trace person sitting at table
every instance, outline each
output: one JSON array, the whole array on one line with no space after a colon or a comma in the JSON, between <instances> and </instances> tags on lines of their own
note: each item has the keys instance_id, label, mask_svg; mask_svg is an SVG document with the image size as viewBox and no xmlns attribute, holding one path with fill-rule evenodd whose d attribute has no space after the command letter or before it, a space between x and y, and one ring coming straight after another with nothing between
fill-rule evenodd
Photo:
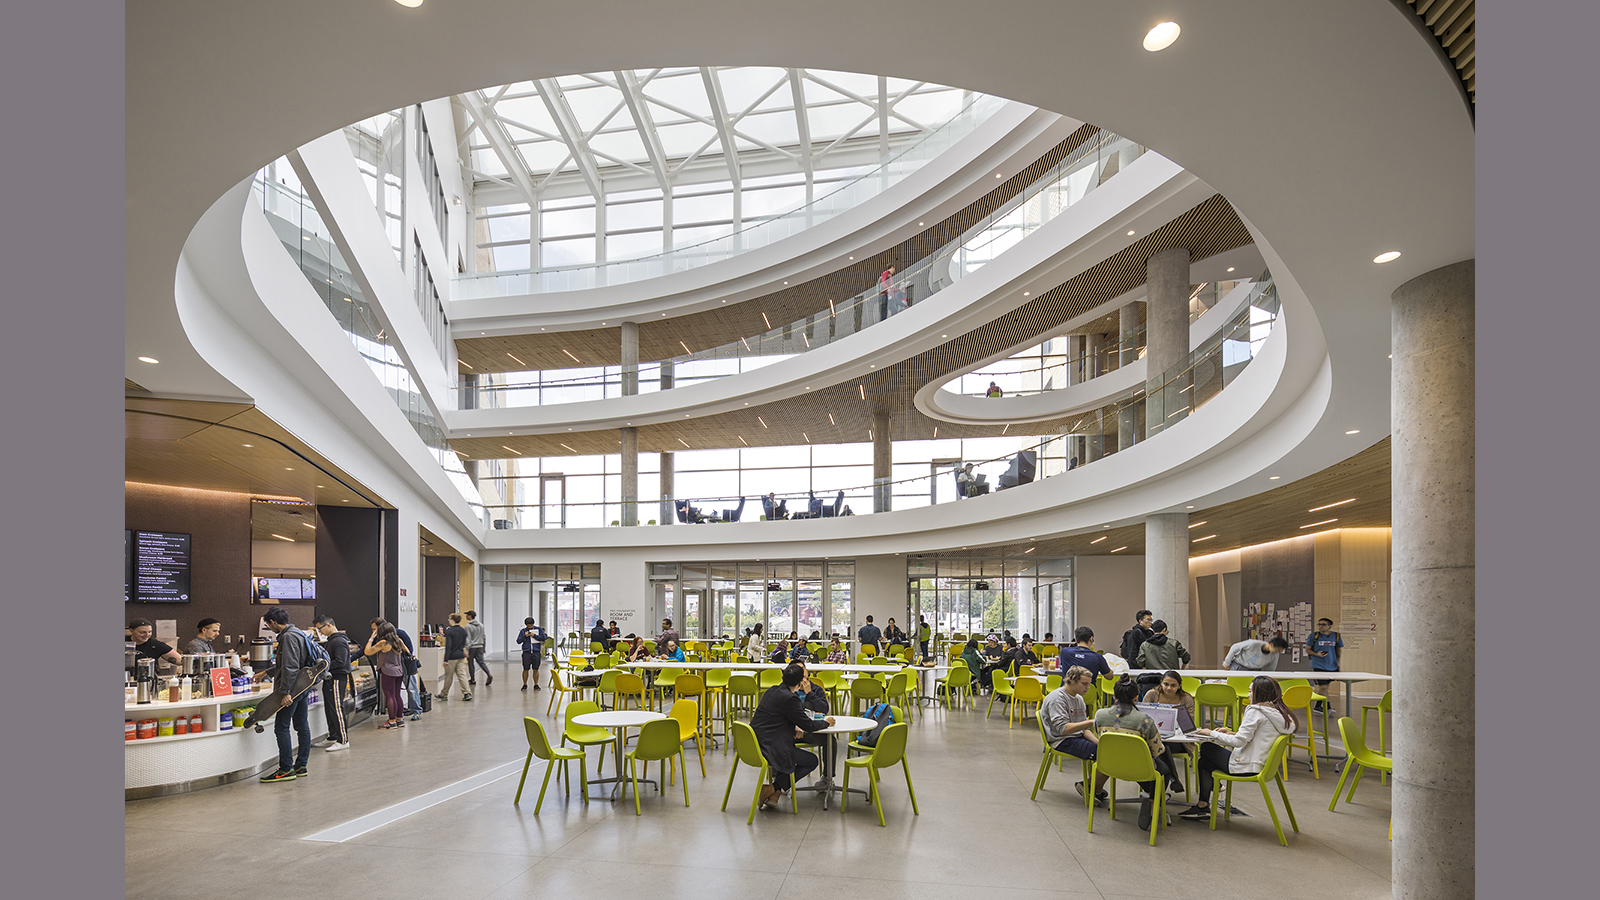
<instances>
[{"instance_id":1,"label":"person sitting at table","mask_svg":"<svg viewBox=\"0 0 1600 900\"><path fill-rule=\"evenodd\" d=\"M635 634L630 634L628 638L630 642L626 650L625 661L630 662L644 661L650 659L650 653L644 642L643 638Z\"/></svg>"},{"instance_id":2,"label":"person sitting at table","mask_svg":"<svg viewBox=\"0 0 1600 900\"><path fill-rule=\"evenodd\" d=\"M1145 693L1142 702L1154 703L1183 708L1186 712L1189 722L1193 723L1195 711L1194 698L1183 687L1181 674L1174 670L1169 670L1162 674L1159 684ZM1174 754L1186 755L1195 752L1193 744L1175 743L1168 746L1169 751Z\"/></svg>"},{"instance_id":3,"label":"person sitting at table","mask_svg":"<svg viewBox=\"0 0 1600 900\"><path fill-rule=\"evenodd\" d=\"M1175 764L1160 737L1158 726L1149 715L1136 707L1138 696L1136 678L1125 674L1118 678L1113 686L1114 704L1096 712L1094 727L1099 736L1111 732L1135 734L1143 738L1149 747L1157 771L1165 777L1168 791L1182 792L1184 787L1177 781ZM1143 792L1138 821L1140 830L1149 830L1153 809L1155 783L1154 779L1139 783ZM1105 780L1105 775L1099 775L1096 785L1097 796Z\"/></svg>"},{"instance_id":4,"label":"person sitting at table","mask_svg":"<svg viewBox=\"0 0 1600 900\"><path fill-rule=\"evenodd\" d=\"M1265 762L1273 743L1279 735L1293 734L1297 727L1297 720L1282 700L1280 688L1275 680L1267 676L1257 676L1251 683L1250 704L1246 708L1237 733L1223 727L1213 729L1196 729L1195 733L1211 737L1214 742L1199 744L1199 766L1198 803L1179 815L1185 818L1210 818L1209 802L1214 782L1214 772L1226 770L1229 774L1246 776L1258 773Z\"/></svg>"},{"instance_id":5,"label":"person sitting at table","mask_svg":"<svg viewBox=\"0 0 1600 900\"><path fill-rule=\"evenodd\" d=\"M610 637L614 644L621 636L620 630L616 621L612 620L608 624L607 630Z\"/></svg>"},{"instance_id":6,"label":"person sitting at table","mask_svg":"<svg viewBox=\"0 0 1600 900\"><path fill-rule=\"evenodd\" d=\"M1033 642L1029 636L1025 634L1022 638L1020 644L1011 652L1011 660L1017 667L1019 671L1022 665L1038 665L1040 660L1033 648Z\"/></svg>"},{"instance_id":7,"label":"person sitting at table","mask_svg":"<svg viewBox=\"0 0 1600 900\"><path fill-rule=\"evenodd\" d=\"M751 722L760 748L768 763L773 783L763 786L759 804L762 809L771 809L786 790L790 790L798 779L810 774L818 766L818 758L811 752L795 747L795 739L836 724L832 716L816 720L807 712L800 695L801 683L807 680L804 665L790 664L783 671L781 684L769 688L759 701Z\"/></svg>"},{"instance_id":8,"label":"person sitting at table","mask_svg":"<svg viewBox=\"0 0 1600 900\"><path fill-rule=\"evenodd\" d=\"M686 657L684 652L679 645L676 638L669 638L661 647L662 651L658 658L665 660L677 662L687 662Z\"/></svg>"},{"instance_id":9,"label":"person sitting at table","mask_svg":"<svg viewBox=\"0 0 1600 900\"><path fill-rule=\"evenodd\" d=\"M788 662L796 662L807 663L816 659L810 651L806 642L795 638L789 642Z\"/></svg>"},{"instance_id":10,"label":"person sitting at table","mask_svg":"<svg viewBox=\"0 0 1600 900\"><path fill-rule=\"evenodd\" d=\"M883 638L887 644L898 644L905 645L909 643L906 633L896 623L894 618L890 616L883 631Z\"/></svg>"},{"instance_id":11,"label":"person sitting at table","mask_svg":"<svg viewBox=\"0 0 1600 900\"><path fill-rule=\"evenodd\" d=\"M986 686L981 677L983 666L978 641L974 638L968 640L961 655L961 659L965 662L969 670L973 674L974 680L982 686Z\"/></svg>"},{"instance_id":12,"label":"person sitting at table","mask_svg":"<svg viewBox=\"0 0 1600 900\"><path fill-rule=\"evenodd\" d=\"M610 652L614 645L611 633L605 625L603 620L597 619L595 625L590 632L590 636L591 642L601 643L603 651Z\"/></svg>"},{"instance_id":13,"label":"person sitting at table","mask_svg":"<svg viewBox=\"0 0 1600 900\"><path fill-rule=\"evenodd\" d=\"M827 716L831 711L826 690L820 682L811 680L809 676L809 666L803 662L799 662L805 671L805 675L796 691L805 709ZM803 737L797 736L796 743L827 747L832 745L832 741L826 735L810 734ZM831 771L836 760L830 759L825 771Z\"/></svg>"},{"instance_id":14,"label":"person sitting at table","mask_svg":"<svg viewBox=\"0 0 1600 900\"><path fill-rule=\"evenodd\" d=\"M826 662L832 664L848 664L850 660L848 652L842 645L840 639L835 635L830 642Z\"/></svg>"},{"instance_id":15,"label":"person sitting at table","mask_svg":"<svg viewBox=\"0 0 1600 900\"><path fill-rule=\"evenodd\" d=\"M1046 695L1039 708L1038 713L1046 738L1055 750L1083 760L1094 760L1097 748L1097 736L1091 729L1093 723L1088 720L1086 704L1083 697L1093 684L1093 675L1081 666L1074 666L1069 668L1060 687ZM1108 800L1108 792L1096 791L1096 803L1104 809ZM1081 795L1087 788L1079 781L1076 786Z\"/></svg>"},{"instance_id":16,"label":"person sitting at table","mask_svg":"<svg viewBox=\"0 0 1600 900\"><path fill-rule=\"evenodd\" d=\"M807 640L815 642L823 640L819 629L814 629Z\"/></svg>"},{"instance_id":17,"label":"person sitting at table","mask_svg":"<svg viewBox=\"0 0 1600 900\"><path fill-rule=\"evenodd\" d=\"M772 648L769 654L768 661L776 663L785 663L789 661L789 641L786 639L782 639L769 646Z\"/></svg>"}]
</instances>

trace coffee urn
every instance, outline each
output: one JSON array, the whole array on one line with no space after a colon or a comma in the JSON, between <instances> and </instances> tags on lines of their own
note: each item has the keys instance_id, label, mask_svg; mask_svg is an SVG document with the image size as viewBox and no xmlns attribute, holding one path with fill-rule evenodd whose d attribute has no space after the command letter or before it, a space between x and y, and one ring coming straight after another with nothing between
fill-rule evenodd
<instances>
[{"instance_id":1,"label":"coffee urn","mask_svg":"<svg viewBox=\"0 0 1600 900\"><path fill-rule=\"evenodd\" d=\"M250 666L254 672L261 672L271 668L273 659L274 643L271 639L259 637L252 640L249 647L249 660Z\"/></svg>"},{"instance_id":2,"label":"coffee urn","mask_svg":"<svg viewBox=\"0 0 1600 900\"><path fill-rule=\"evenodd\" d=\"M149 658L137 660L135 666L135 675L136 703L145 704L152 702L157 692L156 675L156 660Z\"/></svg>"}]
</instances>

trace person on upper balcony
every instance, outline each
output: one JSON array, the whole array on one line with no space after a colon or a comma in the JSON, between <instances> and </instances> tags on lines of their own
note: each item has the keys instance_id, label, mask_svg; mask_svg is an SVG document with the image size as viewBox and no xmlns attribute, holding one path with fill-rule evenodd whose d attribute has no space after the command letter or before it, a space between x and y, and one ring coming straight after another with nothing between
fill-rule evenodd
<instances>
[{"instance_id":1,"label":"person on upper balcony","mask_svg":"<svg viewBox=\"0 0 1600 900\"><path fill-rule=\"evenodd\" d=\"M879 321L883 321L889 318L891 286L896 269L896 265L892 263L879 277Z\"/></svg>"},{"instance_id":2,"label":"person on upper balcony","mask_svg":"<svg viewBox=\"0 0 1600 900\"><path fill-rule=\"evenodd\" d=\"M990 398L998 398L1003 397L1003 392L1002 390L995 381L992 380L986 391L985 397Z\"/></svg>"}]
</instances>

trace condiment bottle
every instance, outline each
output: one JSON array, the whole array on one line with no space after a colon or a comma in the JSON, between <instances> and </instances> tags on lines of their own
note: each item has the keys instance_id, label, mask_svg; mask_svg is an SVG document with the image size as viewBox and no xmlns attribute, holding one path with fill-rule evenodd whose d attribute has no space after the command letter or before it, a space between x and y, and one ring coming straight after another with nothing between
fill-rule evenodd
<instances>
[{"instance_id":1,"label":"condiment bottle","mask_svg":"<svg viewBox=\"0 0 1600 900\"><path fill-rule=\"evenodd\" d=\"M179 702L181 699L181 685L178 678L175 674L167 681L167 698L169 702Z\"/></svg>"}]
</instances>

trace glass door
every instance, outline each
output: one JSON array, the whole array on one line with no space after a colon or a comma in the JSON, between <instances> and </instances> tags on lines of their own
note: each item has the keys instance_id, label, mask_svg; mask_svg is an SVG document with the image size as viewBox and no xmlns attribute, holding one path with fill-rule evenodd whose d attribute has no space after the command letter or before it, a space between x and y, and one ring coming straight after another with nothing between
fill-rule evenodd
<instances>
[{"instance_id":1,"label":"glass door","mask_svg":"<svg viewBox=\"0 0 1600 900\"><path fill-rule=\"evenodd\" d=\"M565 512L564 475L558 474L540 475L540 528L565 528Z\"/></svg>"},{"instance_id":2,"label":"glass door","mask_svg":"<svg viewBox=\"0 0 1600 900\"><path fill-rule=\"evenodd\" d=\"M799 563L797 567L797 575L795 595L796 621L794 627L802 638L808 638L814 632L821 633L823 628L823 588L822 563Z\"/></svg>"}]
</instances>

